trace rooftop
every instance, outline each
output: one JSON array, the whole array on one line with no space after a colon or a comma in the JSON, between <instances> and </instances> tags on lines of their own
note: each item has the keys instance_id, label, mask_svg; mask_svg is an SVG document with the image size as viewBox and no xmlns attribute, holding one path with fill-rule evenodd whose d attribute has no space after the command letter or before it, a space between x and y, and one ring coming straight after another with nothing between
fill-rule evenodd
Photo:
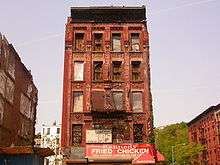
<instances>
[{"instance_id":1,"label":"rooftop","mask_svg":"<svg viewBox=\"0 0 220 165\"><path fill-rule=\"evenodd\" d=\"M101 23L120 22L136 22L145 21L146 19L146 10L145 6L137 7L114 6L101 6L99 7L96 6L92 7L71 7L71 14L72 22L97 22Z\"/></svg>"}]
</instances>

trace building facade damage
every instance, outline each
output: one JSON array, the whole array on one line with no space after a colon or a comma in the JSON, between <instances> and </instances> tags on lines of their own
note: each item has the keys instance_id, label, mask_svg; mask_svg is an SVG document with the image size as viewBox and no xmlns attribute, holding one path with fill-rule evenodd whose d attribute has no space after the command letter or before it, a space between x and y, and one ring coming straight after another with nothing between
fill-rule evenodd
<instances>
[{"instance_id":1,"label":"building facade damage","mask_svg":"<svg viewBox=\"0 0 220 165\"><path fill-rule=\"evenodd\" d=\"M85 163L85 160L94 163L97 161L105 162L106 161L112 162L107 158L112 157L115 161L124 161L132 164L132 160L122 156L129 151L118 151L120 156L116 159L112 154L117 151L111 149L123 146L132 148L130 152L137 156L140 150L147 151L154 156L149 162L155 161L153 145L147 145L153 138L153 120L152 103L150 87L149 45L149 41L145 15L146 13L144 5L143 7L75 7L71 8L71 15L68 19L66 26L64 68L63 104L62 119L62 132L61 143L66 164ZM97 152L106 152L106 157L101 155L97 160ZM97 147L103 149L97 151ZM146 146L143 150L142 145Z\"/></svg>"}]
</instances>

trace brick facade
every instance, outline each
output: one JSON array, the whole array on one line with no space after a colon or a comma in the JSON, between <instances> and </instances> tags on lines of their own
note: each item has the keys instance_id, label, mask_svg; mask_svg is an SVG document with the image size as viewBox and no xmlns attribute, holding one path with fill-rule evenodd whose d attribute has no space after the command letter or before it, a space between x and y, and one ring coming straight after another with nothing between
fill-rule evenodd
<instances>
[{"instance_id":1,"label":"brick facade","mask_svg":"<svg viewBox=\"0 0 220 165\"><path fill-rule=\"evenodd\" d=\"M205 145L206 149L202 154L198 156L198 162L195 162L195 164L204 165L202 164L212 165L216 165L220 164L220 105L216 105L218 106L212 106L188 123L189 129L189 138L191 143L199 143Z\"/></svg>"},{"instance_id":2,"label":"brick facade","mask_svg":"<svg viewBox=\"0 0 220 165\"><path fill-rule=\"evenodd\" d=\"M78 7L70 9L72 14L68 19L66 26L64 63L63 100L62 125L62 133L61 144L67 159L83 158L86 144L88 143L87 130L111 130L113 144L120 143L132 144L135 143L148 143L152 132L153 124L152 104L150 88L149 44L148 34L145 15L145 7L130 8L122 7L97 7L83 8Z\"/></svg>"},{"instance_id":3,"label":"brick facade","mask_svg":"<svg viewBox=\"0 0 220 165\"><path fill-rule=\"evenodd\" d=\"M9 146L16 145L14 146L34 145L35 124L36 118L37 94L37 90L33 82L32 76L31 74L24 65L12 45L13 44L9 44L5 37L0 34L0 146Z\"/></svg>"}]
</instances>

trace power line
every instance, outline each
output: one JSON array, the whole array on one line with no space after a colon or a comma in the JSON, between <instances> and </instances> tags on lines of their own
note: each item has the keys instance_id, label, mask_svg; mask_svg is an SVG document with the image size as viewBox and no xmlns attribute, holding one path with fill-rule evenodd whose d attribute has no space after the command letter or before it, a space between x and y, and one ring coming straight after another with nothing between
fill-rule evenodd
<instances>
[{"instance_id":1,"label":"power line","mask_svg":"<svg viewBox=\"0 0 220 165\"><path fill-rule=\"evenodd\" d=\"M191 3L187 3L180 6L172 7L173 8L162 9L155 12L152 12L152 15L156 15L162 13L167 12L178 9L187 7L192 6L198 5L211 2L218 1L216 0L202 0L204 1L199 1Z\"/></svg>"}]
</instances>

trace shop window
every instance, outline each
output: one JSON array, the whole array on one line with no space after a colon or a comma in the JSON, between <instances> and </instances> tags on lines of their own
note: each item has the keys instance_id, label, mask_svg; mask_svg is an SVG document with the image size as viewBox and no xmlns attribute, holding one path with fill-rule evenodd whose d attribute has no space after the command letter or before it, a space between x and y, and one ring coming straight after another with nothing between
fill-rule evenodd
<instances>
[{"instance_id":1,"label":"shop window","mask_svg":"<svg viewBox=\"0 0 220 165\"><path fill-rule=\"evenodd\" d=\"M142 101L143 101L142 96L142 92L132 92L132 108L133 112L143 112L143 108Z\"/></svg>"},{"instance_id":2,"label":"shop window","mask_svg":"<svg viewBox=\"0 0 220 165\"><path fill-rule=\"evenodd\" d=\"M84 79L84 62L74 62L74 81L83 81Z\"/></svg>"},{"instance_id":3,"label":"shop window","mask_svg":"<svg viewBox=\"0 0 220 165\"><path fill-rule=\"evenodd\" d=\"M75 33L75 51L83 51L84 45L84 33Z\"/></svg>"},{"instance_id":4,"label":"shop window","mask_svg":"<svg viewBox=\"0 0 220 165\"><path fill-rule=\"evenodd\" d=\"M93 67L93 71L94 75L93 79L96 81L102 80L102 66L103 62L97 61L99 62L94 62Z\"/></svg>"},{"instance_id":5,"label":"shop window","mask_svg":"<svg viewBox=\"0 0 220 165\"><path fill-rule=\"evenodd\" d=\"M143 143L143 124L134 124L133 127L133 133L134 139L134 143Z\"/></svg>"},{"instance_id":6,"label":"shop window","mask_svg":"<svg viewBox=\"0 0 220 165\"><path fill-rule=\"evenodd\" d=\"M120 92L116 91L118 92L113 92L113 100L115 108L115 110L123 110L123 92Z\"/></svg>"},{"instance_id":7,"label":"shop window","mask_svg":"<svg viewBox=\"0 0 220 165\"><path fill-rule=\"evenodd\" d=\"M141 62L139 61L132 61L131 66L132 64L132 80L135 81L140 81L141 79L141 70L139 69L141 69L140 65L141 67Z\"/></svg>"},{"instance_id":8,"label":"shop window","mask_svg":"<svg viewBox=\"0 0 220 165\"><path fill-rule=\"evenodd\" d=\"M75 144L80 144L82 141L82 125L80 124L73 124L72 127L72 143Z\"/></svg>"},{"instance_id":9,"label":"shop window","mask_svg":"<svg viewBox=\"0 0 220 165\"><path fill-rule=\"evenodd\" d=\"M73 102L74 100L73 107L73 112L83 112L83 92L74 92L74 98Z\"/></svg>"},{"instance_id":10,"label":"shop window","mask_svg":"<svg viewBox=\"0 0 220 165\"><path fill-rule=\"evenodd\" d=\"M93 50L96 51L102 51L103 49L103 34L101 33L94 33L94 34L93 38L94 36L93 43Z\"/></svg>"},{"instance_id":11,"label":"shop window","mask_svg":"<svg viewBox=\"0 0 220 165\"><path fill-rule=\"evenodd\" d=\"M140 51L140 44L139 33L131 33L131 50L135 52Z\"/></svg>"},{"instance_id":12,"label":"shop window","mask_svg":"<svg viewBox=\"0 0 220 165\"><path fill-rule=\"evenodd\" d=\"M113 61L112 66L112 79L116 81L121 80L122 71L121 66L122 62L120 61Z\"/></svg>"},{"instance_id":13,"label":"shop window","mask_svg":"<svg viewBox=\"0 0 220 165\"><path fill-rule=\"evenodd\" d=\"M113 33L112 36L112 51L116 52L120 52L121 50L121 34L119 33Z\"/></svg>"}]
</instances>

